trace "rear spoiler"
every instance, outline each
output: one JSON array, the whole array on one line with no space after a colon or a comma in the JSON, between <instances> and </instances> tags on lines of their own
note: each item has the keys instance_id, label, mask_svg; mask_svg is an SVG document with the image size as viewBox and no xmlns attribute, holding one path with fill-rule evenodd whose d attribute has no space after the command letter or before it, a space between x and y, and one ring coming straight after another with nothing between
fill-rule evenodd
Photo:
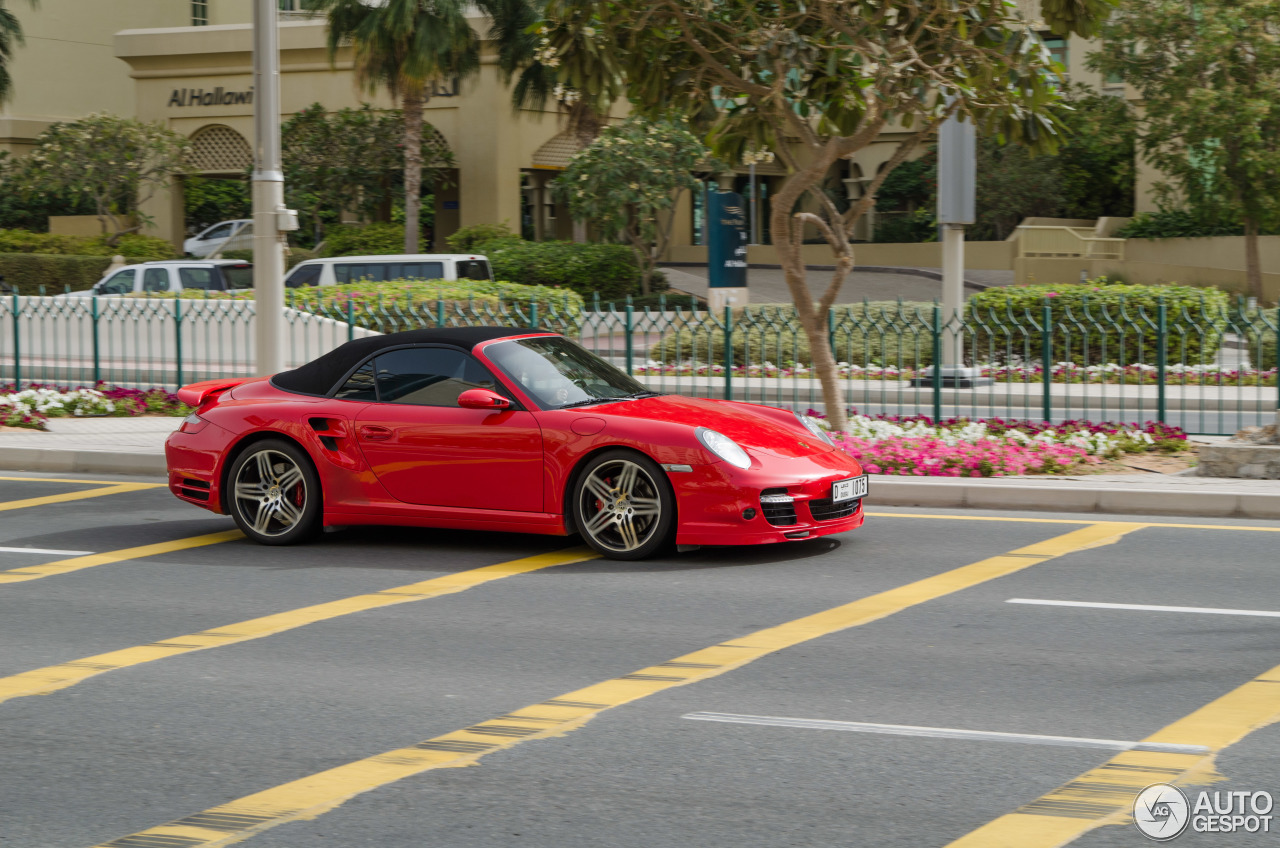
<instances>
[{"instance_id":1,"label":"rear spoiler","mask_svg":"<svg viewBox=\"0 0 1280 848\"><path fill-rule=\"evenodd\" d=\"M221 393L245 382L253 378L241 378L237 379L226 379L197 382L180 388L177 393L178 399L189 406L199 408L208 400Z\"/></svg>"}]
</instances>

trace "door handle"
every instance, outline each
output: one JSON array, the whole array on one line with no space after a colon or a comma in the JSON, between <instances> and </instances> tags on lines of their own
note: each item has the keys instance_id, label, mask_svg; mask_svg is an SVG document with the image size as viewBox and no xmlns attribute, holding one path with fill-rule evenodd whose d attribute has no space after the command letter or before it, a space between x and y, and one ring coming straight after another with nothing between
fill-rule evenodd
<instances>
[{"instance_id":1,"label":"door handle","mask_svg":"<svg viewBox=\"0 0 1280 848\"><path fill-rule=\"evenodd\" d=\"M390 440L393 435L393 431L386 427L375 425L364 425L359 428L359 434L362 439L368 441L381 441Z\"/></svg>"}]
</instances>

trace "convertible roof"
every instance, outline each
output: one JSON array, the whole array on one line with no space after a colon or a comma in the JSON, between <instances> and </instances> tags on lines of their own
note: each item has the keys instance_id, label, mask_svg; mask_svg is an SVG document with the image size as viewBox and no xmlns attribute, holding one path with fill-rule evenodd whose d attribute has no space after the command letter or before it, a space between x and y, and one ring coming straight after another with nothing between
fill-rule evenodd
<instances>
[{"instance_id":1,"label":"convertible roof","mask_svg":"<svg viewBox=\"0 0 1280 848\"><path fill-rule=\"evenodd\" d=\"M415 330L360 338L350 341L298 368L274 375L271 379L272 385L290 392L314 395L325 395L359 363L379 350L407 345L447 345L470 350L480 343L495 339L525 335L535 332L528 329L505 327L464 327Z\"/></svg>"}]
</instances>

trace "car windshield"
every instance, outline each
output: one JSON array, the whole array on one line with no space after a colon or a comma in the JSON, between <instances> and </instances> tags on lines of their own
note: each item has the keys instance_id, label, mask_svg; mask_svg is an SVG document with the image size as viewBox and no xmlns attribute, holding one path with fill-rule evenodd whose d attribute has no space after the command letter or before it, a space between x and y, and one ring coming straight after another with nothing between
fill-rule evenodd
<instances>
[{"instance_id":1,"label":"car windshield","mask_svg":"<svg viewBox=\"0 0 1280 848\"><path fill-rule=\"evenodd\" d=\"M502 369L544 408L555 409L652 394L640 383L595 355L563 337L540 337L500 342L487 346L484 354Z\"/></svg>"}]
</instances>

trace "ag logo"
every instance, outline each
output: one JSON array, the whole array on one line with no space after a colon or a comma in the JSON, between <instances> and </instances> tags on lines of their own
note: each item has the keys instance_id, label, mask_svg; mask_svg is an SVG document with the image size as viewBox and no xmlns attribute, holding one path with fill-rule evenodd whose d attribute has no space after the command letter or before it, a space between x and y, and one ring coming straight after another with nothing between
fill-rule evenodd
<instances>
[{"instance_id":1,"label":"ag logo","mask_svg":"<svg viewBox=\"0 0 1280 848\"><path fill-rule=\"evenodd\" d=\"M1149 786L1139 793L1133 804L1133 816L1136 826L1144 836L1156 841L1169 841L1180 835L1187 827L1190 817L1190 808L1186 796L1177 788L1171 785L1161 783Z\"/></svg>"}]
</instances>

